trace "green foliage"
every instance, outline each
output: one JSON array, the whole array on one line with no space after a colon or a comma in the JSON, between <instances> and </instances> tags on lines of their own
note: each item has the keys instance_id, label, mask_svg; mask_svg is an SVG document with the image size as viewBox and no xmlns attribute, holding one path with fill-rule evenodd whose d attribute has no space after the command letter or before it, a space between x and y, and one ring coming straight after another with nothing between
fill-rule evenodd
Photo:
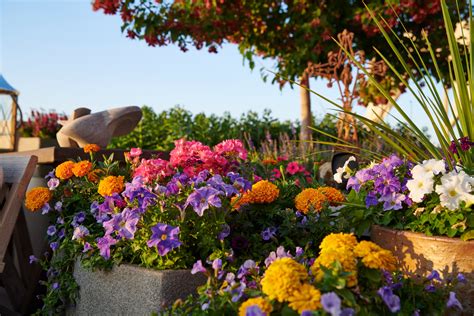
<instances>
[{"instance_id":1,"label":"green foliage","mask_svg":"<svg viewBox=\"0 0 474 316\"><path fill-rule=\"evenodd\" d=\"M267 137L278 138L280 134L298 134L299 124L288 121L281 122L271 116L271 110L265 110L262 116L252 111L242 115L239 119L231 117L229 113L219 116L213 114L208 116L204 113L194 114L178 106L156 114L151 107L142 106L143 118L133 132L125 136L114 138L109 147L128 149L135 147L165 151L170 151L174 146L174 141L183 137L203 142L211 146L215 145L225 139L247 139L258 148Z\"/></svg>"}]
</instances>

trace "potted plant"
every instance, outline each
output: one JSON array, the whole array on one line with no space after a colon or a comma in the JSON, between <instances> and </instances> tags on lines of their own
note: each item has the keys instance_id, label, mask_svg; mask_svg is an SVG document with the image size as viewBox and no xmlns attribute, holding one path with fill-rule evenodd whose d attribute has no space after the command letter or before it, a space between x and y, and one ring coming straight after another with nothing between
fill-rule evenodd
<instances>
[{"instance_id":1,"label":"potted plant","mask_svg":"<svg viewBox=\"0 0 474 316\"><path fill-rule=\"evenodd\" d=\"M21 123L19 133L18 146L17 151L28 151L46 147L57 146L56 135L57 131L62 127L59 123L60 120L66 120L67 116L63 114L59 114L53 111L47 112L32 110L27 121Z\"/></svg>"}]
</instances>

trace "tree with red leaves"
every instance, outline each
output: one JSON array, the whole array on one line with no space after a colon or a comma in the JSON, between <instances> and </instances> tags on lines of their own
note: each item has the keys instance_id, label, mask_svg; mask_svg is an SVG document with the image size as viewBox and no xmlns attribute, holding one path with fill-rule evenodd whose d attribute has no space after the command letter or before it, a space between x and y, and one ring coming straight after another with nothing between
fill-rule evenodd
<instances>
[{"instance_id":1,"label":"tree with red leaves","mask_svg":"<svg viewBox=\"0 0 474 316\"><path fill-rule=\"evenodd\" d=\"M289 82L298 82L302 84L301 101L302 140L308 139L311 114L309 92L303 87L309 87L309 79L302 76L309 62L316 63L325 62L329 52L339 48L332 38L346 28L355 34L354 46L358 50L364 50L368 59L376 55L373 49L375 46L388 58L392 57L390 48L380 43L379 29L373 22L367 9L361 0L279 0L176 0L172 1L150 0L93 0L93 10L101 10L106 14L120 14L123 22L122 29L129 38L144 40L151 46L163 46L175 44L185 53L191 45L215 54L224 43L235 43L253 70L256 57L274 60L276 76L262 69L261 73L264 81L272 75L272 83L278 83L281 87ZM440 60L447 60L447 43L445 38L439 0L373 0L367 5L371 10L385 19L394 32L401 37L412 34L412 38L421 43L421 30L428 31L432 40L432 46L437 47ZM456 0L448 0L455 16L456 10ZM467 3L461 3L462 14L467 15ZM447 73L447 61L443 65L442 72ZM426 55L427 61L432 57Z\"/></svg>"}]
</instances>

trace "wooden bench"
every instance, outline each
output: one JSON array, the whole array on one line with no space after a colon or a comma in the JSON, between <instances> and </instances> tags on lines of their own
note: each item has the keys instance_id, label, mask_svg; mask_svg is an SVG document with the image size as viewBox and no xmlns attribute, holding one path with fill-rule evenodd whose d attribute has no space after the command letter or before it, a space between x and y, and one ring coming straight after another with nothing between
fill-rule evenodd
<instances>
[{"instance_id":1,"label":"wooden bench","mask_svg":"<svg viewBox=\"0 0 474 316\"><path fill-rule=\"evenodd\" d=\"M29 257L33 252L30 238L26 223L25 216L21 209L27 188L35 170L37 160L37 156L24 156L0 155L0 165L3 171L3 179L4 183L0 186L0 286L4 287L8 295L14 310L22 314L26 312L32 298L39 279L40 269L38 265L32 266L29 262ZM7 308L0 306L0 314L8 314Z\"/></svg>"}]
</instances>

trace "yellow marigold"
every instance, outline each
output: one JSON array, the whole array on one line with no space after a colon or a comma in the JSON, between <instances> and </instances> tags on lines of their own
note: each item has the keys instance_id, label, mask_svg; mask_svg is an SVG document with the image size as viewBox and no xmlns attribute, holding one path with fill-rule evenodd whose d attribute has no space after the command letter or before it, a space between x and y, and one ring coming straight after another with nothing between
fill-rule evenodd
<instances>
[{"instance_id":1,"label":"yellow marigold","mask_svg":"<svg viewBox=\"0 0 474 316\"><path fill-rule=\"evenodd\" d=\"M262 290L271 300L276 299L280 302L286 301L289 297L293 295L293 292L300 288L301 284L308 279L308 274L305 267L291 258L281 258L273 262L268 268L261 281Z\"/></svg>"},{"instance_id":2,"label":"yellow marigold","mask_svg":"<svg viewBox=\"0 0 474 316\"><path fill-rule=\"evenodd\" d=\"M355 246L356 247L358 243L356 237L351 233L352 234L340 233L331 233L324 238L319 246L322 252L327 249L335 249L339 248L344 247L348 248L352 250Z\"/></svg>"},{"instance_id":3,"label":"yellow marigold","mask_svg":"<svg viewBox=\"0 0 474 316\"><path fill-rule=\"evenodd\" d=\"M51 200L52 196L52 195L51 191L47 188L43 187L36 187L27 192L25 200L25 207L31 211L36 211L40 209L47 203Z\"/></svg>"},{"instance_id":4,"label":"yellow marigold","mask_svg":"<svg viewBox=\"0 0 474 316\"><path fill-rule=\"evenodd\" d=\"M103 196L109 196L113 194L114 193L119 193L123 191L124 187L124 177L122 176L108 176L100 181L98 187L98 193Z\"/></svg>"},{"instance_id":5,"label":"yellow marigold","mask_svg":"<svg viewBox=\"0 0 474 316\"><path fill-rule=\"evenodd\" d=\"M324 274L320 267L323 266L327 268L331 268L334 262L338 261L341 265L344 271L353 273L348 277L348 286L351 287L357 285L357 260L353 253L349 248L345 247L339 248L331 248L321 252L320 256L317 258L311 267L311 270L317 281L321 280Z\"/></svg>"},{"instance_id":6,"label":"yellow marigold","mask_svg":"<svg viewBox=\"0 0 474 316\"><path fill-rule=\"evenodd\" d=\"M317 190L323 194L326 198L330 205L339 205L340 203L345 201L345 198L341 191L335 188L331 187L321 187L317 189Z\"/></svg>"},{"instance_id":7,"label":"yellow marigold","mask_svg":"<svg viewBox=\"0 0 474 316\"><path fill-rule=\"evenodd\" d=\"M66 161L57 166L55 172L56 177L62 180L66 180L72 177L73 176L73 172L72 170L74 166L75 163L72 161Z\"/></svg>"},{"instance_id":8,"label":"yellow marigold","mask_svg":"<svg viewBox=\"0 0 474 316\"><path fill-rule=\"evenodd\" d=\"M73 174L77 177L81 177L85 176L90 172L92 168L92 164L91 162L87 160L83 160L76 163L74 165L72 169Z\"/></svg>"},{"instance_id":9,"label":"yellow marigold","mask_svg":"<svg viewBox=\"0 0 474 316\"><path fill-rule=\"evenodd\" d=\"M270 203L274 201L278 198L279 194L279 190L276 185L266 180L261 180L253 185L251 190L249 193L250 203L261 204Z\"/></svg>"},{"instance_id":10,"label":"yellow marigold","mask_svg":"<svg viewBox=\"0 0 474 316\"><path fill-rule=\"evenodd\" d=\"M316 189L312 188L306 188L295 197L295 206L297 210L305 214L312 210L319 212L322 208L326 199L325 195L324 195Z\"/></svg>"},{"instance_id":11,"label":"yellow marigold","mask_svg":"<svg viewBox=\"0 0 474 316\"><path fill-rule=\"evenodd\" d=\"M288 299L289 303L289 307L301 314L304 310L313 311L318 309L321 307L320 300L321 295L320 291L310 284L306 283L301 285L298 289L294 291L292 296Z\"/></svg>"},{"instance_id":12,"label":"yellow marigold","mask_svg":"<svg viewBox=\"0 0 474 316\"><path fill-rule=\"evenodd\" d=\"M91 171L87 174L87 178L90 182L97 183L99 180L99 174L104 172L100 169L95 169Z\"/></svg>"},{"instance_id":13,"label":"yellow marigold","mask_svg":"<svg viewBox=\"0 0 474 316\"><path fill-rule=\"evenodd\" d=\"M241 304L239 308L239 316L246 316L247 314L247 308L253 306L258 306L260 309L264 314L269 316L273 309L272 306L269 301L261 297L254 297L256 298L251 298Z\"/></svg>"},{"instance_id":14,"label":"yellow marigold","mask_svg":"<svg viewBox=\"0 0 474 316\"><path fill-rule=\"evenodd\" d=\"M274 165L278 163L276 159L272 158L266 158L262 160L262 164L265 165Z\"/></svg>"},{"instance_id":15,"label":"yellow marigold","mask_svg":"<svg viewBox=\"0 0 474 316\"><path fill-rule=\"evenodd\" d=\"M390 271L394 271L396 268L396 259L390 251L382 248L374 243L369 241L362 241L355 247L354 252L356 256L362 258L362 262L366 267L374 269L382 269Z\"/></svg>"},{"instance_id":16,"label":"yellow marigold","mask_svg":"<svg viewBox=\"0 0 474 316\"><path fill-rule=\"evenodd\" d=\"M91 153L98 152L100 150L100 146L96 144L88 144L86 145L85 145L83 149L85 153Z\"/></svg>"}]
</instances>

